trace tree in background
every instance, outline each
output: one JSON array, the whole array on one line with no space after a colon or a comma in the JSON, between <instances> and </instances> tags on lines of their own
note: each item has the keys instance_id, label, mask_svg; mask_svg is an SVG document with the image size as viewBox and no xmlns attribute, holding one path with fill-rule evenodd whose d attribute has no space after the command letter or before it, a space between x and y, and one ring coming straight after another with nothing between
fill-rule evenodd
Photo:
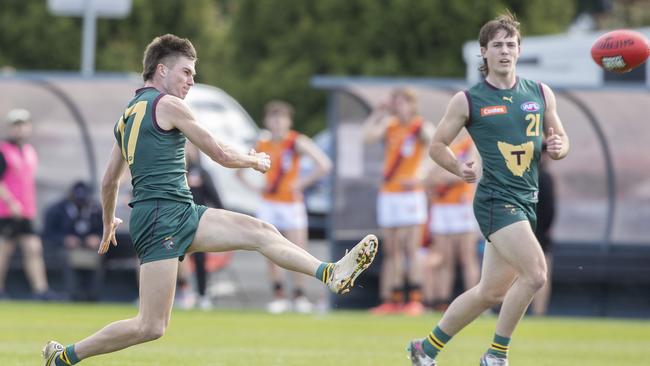
<instances>
[{"instance_id":1,"label":"tree in background","mask_svg":"<svg viewBox=\"0 0 650 366\"><path fill-rule=\"evenodd\" d=\"M11 0L7 1L0 1L0 67L22 70L64 70L79 69L80 62L79 57L81 40L80 19L55 17L48 12L45 1L33 0ZM75 53L71 58L70 52Z\"/></svg>"},{"instance_id":2,"label":"tree in background","mask_svg":"<svg viewBox=\"0 0 650 366\"><path fill-rule=\"evenodd\" d=\"M258 121L265 101L274 98L286 99L296 106L296 127L309 134L323 129L325 94L310 87L309 80L315 74L337 75L462 77L465 69L461 51L463 43L476 38L481 25L509 6L521 17L525 34L560 33L569 25L575 12L572 2L563 0L479 1L343 0L313 1L282 1L232 0L236 7L232 14L232 24L227 38L233 48L231 72L223 76L220 83L248 108Z\"/></svg>"},{"instance_id":3,"label":"tree in background","mask_svg":"<svg viewBox=\"0 0 650 366\"><path fill-rule=\"evenodd\" d=\"M190 38L200 51L201 58L208 66L220 57L225 48L226 22L220 15L218 5L214 0L173 1L133 0L131 15L123 19L111 19L99 18L97 24L96 67L97 71L133 72L140 73L142 68L142 50L154 36L171 33ZM60 17L52 15L48 10L46 2L42 0L10 0L0 2L0 67L10 67L17 70L78 71L80 67L81 37L82 20L78 17ZM212 76L203 81L212 83L216 78Z\"/></svg>"},{"instance_id":4,"label":"tree in background","mask_svg":"<svg viewBox=\"0 0 650 366\"><path fill-rule=\"evenodd\" d=\"M324 127L325 93L311 89L309 82L313 75L463 77L465 69L461 51L464 42L476 39L480 25L508 7L522 20L524 36L564 32L578 13L597 13L597 23L606 28L650 25L647 0L497 0L488 2L473 0L338 0L316 1L292 0L133 0L132 13L125 19L98 19L96 67L98 71L141 72L141 51L155 35L171 33L190 38L199 52L197 81L220 86L239 100L255 119L259 122L264 103L270 99L284 99L296 106L296 129L311 135ZM54 17L48 12L45 0L6 0L0 2L0 68L8 66L20 70L80 70L81 18Z\"/></svg>"}]
</instances>

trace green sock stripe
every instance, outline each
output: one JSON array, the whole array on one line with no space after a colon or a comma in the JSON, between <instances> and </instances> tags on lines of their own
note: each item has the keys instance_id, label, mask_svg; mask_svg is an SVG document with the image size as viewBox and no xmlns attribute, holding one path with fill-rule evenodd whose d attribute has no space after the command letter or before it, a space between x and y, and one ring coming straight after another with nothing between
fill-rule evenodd
<instances>
[{"instance_id":1,"label":"green sock stripe","mask_svg":"<svg viewBox=\"0 0 650 366\"><path fill-rule=\"evenodd\" d=\"M500 345L507 348L508 347L511 340L511 339L506 337L500 336L497 334L495 334L493 339L493 343Z\"/></svg>"},{"instance_id":2,"label":"green sock stripe","mask_svg":"<svg viewBox=\"0 0 650 366\"><path fill-rule=\"evenodd\" d=\"M319 267L316 272L315 277L322 281L323 283L327 283L331 276L334 265L333 263L327 263L323 262Z\"/></svg>"},{"instance_id":3,"label":"green sock stripe","mask_svg":"<svg viewBox=\"0 0 650 366\"><path fill-rule=\"evenodd\" d=\"M440 351L441 350L432 345L429 339L429 337L428 337L422 341L422 348L425 354L430 357L430 358L435 359L437 355Z\"/></svg>"},{"instance_id":4,"label":"green sock stripe","mask_svg":"<svg viewBox=\"0 0 650 366\"><path fill-rule=\"evenodd\" d=\"M422 346L424 351L430 358L435 359L438 353L443 349L446 344L452 337L445 333L437 326L433 331L429 333L425 340L423 341Z\"/></svg>"},{"instance_id":5,"label":"green sock stripe","mask_svg":"<svg viewBox=\"0 0 650 366\"><path fill-rule=\"evenodd\" d=\"M508 349L509 349L510 338L500 336L495 334L494 338L488 353L501 358L507 358Z\"/></svg>"},{"instance_id":6,"label":"green sock stripe","mask_svg":"<svg viewBox=\"0 0 650 366\"><path fill-rule=\"evenodd\" d=\"M69 361L65 351L63 352L62 352L56 356L54 361L55 366L71 366L71 365L70 361Z\"/></svg>"},{"instance_id":7,"label":"green sock stripe","mask_svg":"<svg viewBox=\"0 0 650 366\"><path fill-rule=\"evenodd\" d=\"M436 327L432 332L436 337L436 338L443 342L445 344L453 337L449 335L448 335L437 326Z\"/></svg>"},{"instance_id":8,"label":"green sock stripe","mask_svg":"<svg viewBox=\"0 0 650 366\"><path fill-rule=\"evenodd\" d=\"M80 360L76 354L74 350L74 344L70 344L72 345L68 345L63 353L64 355L65 353L71 365L74 365L81 361Z\"/></svg>"},{"instance_id":9,"label":"green sock stripe","mask_svg":"<svg viewBox=\"0 0 650 366\"><path fill-rule=\"evenodd\" d=\"M324 280L324 276L325 268L327 267L327 263L324 263L324 262L320 264L314 276L323 282L325 282Z\"/></svg>"}]
</instances>

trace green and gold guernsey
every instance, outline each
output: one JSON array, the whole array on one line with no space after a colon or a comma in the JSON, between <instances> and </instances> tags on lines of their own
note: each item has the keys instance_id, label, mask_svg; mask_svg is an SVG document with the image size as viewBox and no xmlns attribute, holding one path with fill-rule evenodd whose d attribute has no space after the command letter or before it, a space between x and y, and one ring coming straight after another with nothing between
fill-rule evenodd
<instances>
[{"instance_id":1,"label":"green and gold guernsey","mask_svg":"<svg viewBox=\"0 0 650 366\"><path fill-rule=\"evenodd\" d=\"M133 197L129 204L132 208L135 203L145 201L159 199L190 203L194 202L186 180L185 149L186 137L177 129L167 131L162 129L157 125L155 110L157 103L165 94L152 87L147 87L137 90L135 96L129 103L124 113L115 125L114 131L117 142L124 158L127 162L132 176Z\"/></svg>"},{"instance_id":2,"label":"green and gold guernsey","mask_svg":"<svg viewBox=\"0 0 650 366\"><path fill-rule=\"evenodd\" d=\"M518 78L512 89L497 89L486 81L480 82L465 92L469 103L469 117L467 128L481 156L483 164L483 174L478 186L478 192L488 192L492 196L508 201L515 201L522 204L533 204L537 202L538 184L538 173L537 168L542 142L545 101L541 84L528 80Z\"/></svg>"}]
</instances>

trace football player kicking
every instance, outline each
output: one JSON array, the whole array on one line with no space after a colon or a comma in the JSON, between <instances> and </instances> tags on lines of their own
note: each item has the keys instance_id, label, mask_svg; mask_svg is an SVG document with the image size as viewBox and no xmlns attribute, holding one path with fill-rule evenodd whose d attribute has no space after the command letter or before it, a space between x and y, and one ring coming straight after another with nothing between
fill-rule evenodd
<instances>
[{"instance_id":1,"label":"football player kicking","mask_svg":"<svg viewBox=\"0 0 650 366\"><path fill-rule=\"evenodd\" d=\"M117 351L133 345L157 339L163 335L169 323L176 284L178 262L186 253L227 251L240 249L257 251L281 267L315 277L324 282L334 293L344 293L350 290L357 276L371 264L378 247L377 237L369 234L336 263L321 262L303 249L284 238L272 225L249 216L194 204L185 176L184 150L186 138L217 163L229 168L251 168L264 173L271 167L268 154L252 151L248 154L241 154L214 138L196 119L183 100L194 83L196 52L190 41L168 34L154 39L145 50L143 64L144 87L138 90L114 128L116 140L102 183L102 199L104 231L99 253L106 253L110 245L116 245L115 230L121 221L114 216L120 177L128 166L132 177L134 197L131 201L130 232L140 263L140 300L138 316L112 323L87 338L64 347L58 342L50 341L42 351L46 366L72 365L89 357Z\"/></svg>"}]
</instances>

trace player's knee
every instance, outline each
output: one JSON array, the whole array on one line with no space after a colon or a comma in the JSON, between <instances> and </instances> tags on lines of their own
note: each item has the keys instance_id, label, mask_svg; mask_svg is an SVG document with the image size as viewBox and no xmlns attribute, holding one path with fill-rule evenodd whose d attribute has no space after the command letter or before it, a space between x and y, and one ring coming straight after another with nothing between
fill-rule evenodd
<instances>
[{"instance_id":1,"label":"player's knee","mask_svg":"<svg viewBox=\"0 0 650 366\"><path fill-rule=\"evenodd\" d=\"M165 324L161 323L150 324L146 324L140 327L140 336L143 342L153 341L160 338L164 335L166 328Z\"/></svg>"},{"instance_id":2,"label":"player's knee","mask_svg":"<svg viewBox=\"0 0 650 366\"><path fill-rule=\"evenodd\" d=\"M500 289L488 288L482 286L478 286L477 291L478 297L485 303L490 306L494 306L503 302L507 291L504 291Z\"/></svg>"},{"instance_id":3,"label":"player's knee","mask_svg":"<svg viewBox=\"0 0 650 366\"><path fill-rule=\"evenodd\" d=\"M260 220L258 220L256 229L256 233L260 236L259 242L262 244L267 243L269 238L277 235L281 235L277 228L271 224Z\"/></svg>"},{"instance_id":4,"label":"player's knee","mask_svg":"<svg viewBox=\"0 0 650 366\"><path fill-rule=\"evenodd\" d=\"M266 233L271 233L277 235L281 235L279 231L276 227L271 224L266 222L262 222L262 231Z\"/></svg>"},{"instance_id":5,"label":"player's knee","mask_svg":"<svg viewBox=\"0 0 650 366\"><path fill-rule=\"evenodd\" d=\"M536 291L542 288L545 284L547 280L547 276L546 269L540 269L536 271L535 271L528 276L527 281L528 281L530 286Z\"/></svg>"}]
</instances>

